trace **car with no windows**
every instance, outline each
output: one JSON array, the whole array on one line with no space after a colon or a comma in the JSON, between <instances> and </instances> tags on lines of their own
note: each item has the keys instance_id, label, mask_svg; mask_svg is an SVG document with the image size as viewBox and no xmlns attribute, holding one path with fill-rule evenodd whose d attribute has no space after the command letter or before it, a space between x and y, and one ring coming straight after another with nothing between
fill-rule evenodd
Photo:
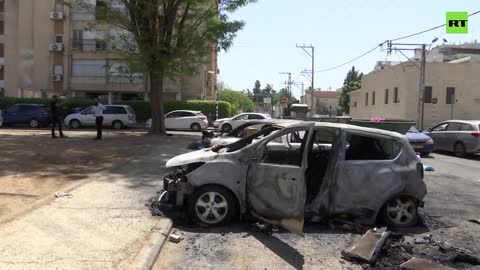
<instances>
[{"instance_id":1,"label":"car with no windows","mask_svg":"<svg viewBox=\"0 0 480 270\"><path fill-rule=\"evenodd\" d=\"M306 122L298 123L291 122L278 129L278 125L262 129L254 134L230 144L217 146L177 156L169 160L165 165L173 171L164 177L163 190L157 201L160 209L186 208L189 217L197 223L205 225L219 225L229 223L234 217L251 216L285 228L296 233L302 233L304 221L330 219L338 216L363 224L373 224L380 219L390 226L404 227L416 224L418 216L418 207L422 207L426 189L423 179L423 165L405 136L398 133L343 124Z\"/></svg>"}]
</instances>

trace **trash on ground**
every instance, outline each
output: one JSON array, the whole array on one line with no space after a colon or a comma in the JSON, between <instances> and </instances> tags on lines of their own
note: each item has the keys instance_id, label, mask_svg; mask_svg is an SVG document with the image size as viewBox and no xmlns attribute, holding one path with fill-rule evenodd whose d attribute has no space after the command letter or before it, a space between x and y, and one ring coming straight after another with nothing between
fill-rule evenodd
<instances>
[{"instance_id":1,"label":"trash on ground","mask_svg":"<svg viewBox=\"0 0 480 270\"><path fill-rule=\"evenodd\" d=\"M423 165L425 171L435 171L435 170L432 166L428 165L423 164L425 165Z\"/></svg>"},{"instance_id":2,"label":"trash on ground","mask_svg":"<svg viewBox=\"0 0 480 270\"><path fill-rule=\"evenodd\" d=\"M175 233L171 233L169 238L170 242L177 243L181 242L183 239L183 237Z\"/></svg>"},{"instance_id":3,"label":"trash on ground","mask_svg":"<svg viewBox=\"0 0 480 270\"><path fill-rule=\"evenodd\" d=\"M412 258L412 259L400 265L401 269L414 270L453 270L453 268L448 267L431 261L429 260L418 258Z\"/></svg>"},{"instance_id":4,"label":"trash on ground","mask_svg":"<svg viewBox=\"0 0 480 270\"><path fill-rule=\"evenodd\" d=\"M56 198L64 197L68 197L69 198L73 197L73 195L69 193L61 192L56 192L55 195Z\"/></svg>"},{"instance_id":5,"label":"trash on ground","mask_svg":"<svg viewBox=\"0 0 480 270\"><path fill-rule=\"evenodd\" d=\"M480 219L471 219L467 221L477 224L479 224L480 226Z\"/></svg>"},{"instance_id":6,"label":"trash on ground","mask_svg":"<svg viewBox=\"0 0 480 270\"><path fill-rule=\"evenodd\" d=\"M352 248L348 251L342 251L342 256L346 259L360 260L366 262L373 263L376 259L382 247L389 236L390 232L385 229L387 228L377 229L369 230L362 236L360 240L356 242Z\"/></svg>"}]
</instances>

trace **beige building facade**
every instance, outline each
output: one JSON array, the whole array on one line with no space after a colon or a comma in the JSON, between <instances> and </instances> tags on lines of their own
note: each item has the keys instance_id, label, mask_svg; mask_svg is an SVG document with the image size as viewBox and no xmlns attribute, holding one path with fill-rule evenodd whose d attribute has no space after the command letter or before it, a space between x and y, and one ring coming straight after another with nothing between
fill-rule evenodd
<instances>
[{"instance_id":1,"label":"beige building facade","mask_svg":"<svg viewBox=\"0 0 480 270\"><path fill-rule=\"evenodd\" d=\"M379 118L417 121L417 115L420 71L418 62L406 62L404 63L369 73L362 78L362 89L350 92L350 116L355 119L362 119ZM480 119L480 63L473 61L457 63L426 63L426 73L424 103L424 128L430 127L442 121L453 119Z\"/></svg>"},{"instance_id":2,"label":"beige building facade","mask_svg":"<svg viewBox=\"0 0 480 270\"><path fill-rule=\"evenodd\" d=\"M54 93L74 97L80 97L107 96L109 101L137 99L142 96L147 97L148 83L142 74L129 74L125 72L126 66L121 57L113 53L110 38L116 30L107 25L101 25L95 24L95 16L90 12L62 4L62 0L0 0L4 5L4 21L5 29L4 34L0 36L0 43L4 45L3 71L4 71L3 90L4 96L33 97L48 96ZM215 95L216 78L218 73L216 48L212 48L205 64L201 66L197 75L181 78L176 81L166 81L165 86L165 98L169 100L208 99L213 99ZM88 0L92 4L101 4L102 0Z\"/></svg>"},{"instance_id":3,"label":"beige building facade","mask_svg":"<svg viewBox=\"0 0 480 270\"><path fill-rule=\"evenodd\" d=\"M309 106L310 113L311 115L316 114L328 115L330 114L337 115L338 105L339 99L341 92L335 91L327 91L317 90L313 91L313 96L312 92L307 90L305 96L302 96L301 99L303 101Z\"/></svg>"}]
</instances>

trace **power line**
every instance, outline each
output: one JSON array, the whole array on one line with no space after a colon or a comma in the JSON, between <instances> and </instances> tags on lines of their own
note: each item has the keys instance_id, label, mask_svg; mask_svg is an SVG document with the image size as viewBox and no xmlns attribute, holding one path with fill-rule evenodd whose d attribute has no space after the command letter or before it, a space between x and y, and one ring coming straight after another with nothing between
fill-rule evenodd
<instances>
[{"instance_id":1,"label":"power line","mask_svg":"<svg viewBox=\"0 0 480 270\"><path fill-rule=\"evenodd\" d=\"M359 56L353 59L339 65L329 68L317 71L316 70L317 73L324 72L336 69L355 61L359 59L372 52L378 48L383 46L387 41L381 43L375 47ZM435 30L442 27L446 26L446 24L443 24L438 26L412 34L393 39L389 40L390 41L395 41L408 38L422 34L431 31ZM480 13L480 10L467 15L470 17Z\"/></svg>"}]
</instances>

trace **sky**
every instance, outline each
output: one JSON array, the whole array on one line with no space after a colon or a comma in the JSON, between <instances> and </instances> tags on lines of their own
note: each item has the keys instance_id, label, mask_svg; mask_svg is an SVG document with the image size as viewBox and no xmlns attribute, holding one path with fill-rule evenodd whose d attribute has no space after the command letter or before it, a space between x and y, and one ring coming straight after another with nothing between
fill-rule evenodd
<instances>
[{"instance_id":1,"label":"sky","mask_svg":"<svg viewBox=\"0 0 480 270\"><path fill-rule=\"evenodd\" d=\"M221 53L219 57L220 80L231 89L238 90L252 89L256 80L260 81L263 88L267 83L273 85L274 89L282 89L288 77L279 72L292 72L292 80L305 83L305 89L311 84L310 79L300 73L303 69L311 70L311 58L295 45L307 44L315 46L315 69L318 71L342 64L368 51L384 41L422 31L446 23L446 11L465 11L471 13L480 10L480 0L324 0L258 0L258 2L245 7L230 15L232 19L245 21L246 25L238 35L229 51ZM388 56L386 51L379 48L350 64L327 72L315 72L315 87L324 90L340 88L349 69L353 66L365 74L372 71L376 62L381 60L406 61L404 56L395 52ZM441 39L432 46L440 45L444 37L449 43L480 42L480 13L469 18L469 34L446 34L445 27L397 42L430 44L436 36ZM291 88L295 96L300 96L301 86ZM405 52L410 58L413 53Z\"/></svg>"}]
</instances>

